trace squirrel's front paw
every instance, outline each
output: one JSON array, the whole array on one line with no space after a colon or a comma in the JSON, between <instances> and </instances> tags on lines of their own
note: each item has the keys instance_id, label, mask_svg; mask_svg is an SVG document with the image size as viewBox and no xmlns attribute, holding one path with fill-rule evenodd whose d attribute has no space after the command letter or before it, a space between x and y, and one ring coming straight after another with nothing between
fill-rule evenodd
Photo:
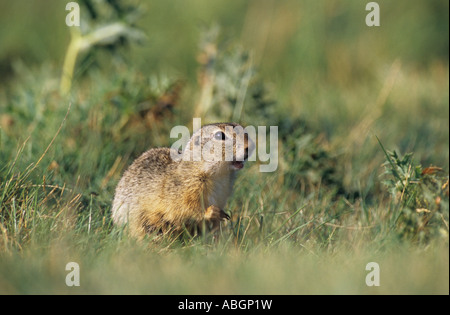
<instances>
[{"instance_id":1,"label":"squirrel's front paw","mask_svg":"<svg viewBox=\"0 0 450 315\"><path fill-rule=\"evenodd\" d=\"M230 216L221 209L213 204L206 209L205 216L205 220L213 222L219 222L225 220L229 220L230 218Z\"/></svg>"}]
</instances>

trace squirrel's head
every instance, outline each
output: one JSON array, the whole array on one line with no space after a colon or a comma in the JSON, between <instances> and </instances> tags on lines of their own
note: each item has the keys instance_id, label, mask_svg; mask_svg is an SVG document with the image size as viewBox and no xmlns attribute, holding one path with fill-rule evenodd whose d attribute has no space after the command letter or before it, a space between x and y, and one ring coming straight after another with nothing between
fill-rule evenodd
<instances>
[{"instance_id":1,"label":"squirrel's head","mask_svg":"<svg viewBox=\"0 0 450 315\"><path fill-rule=\"evenodd\" d=\"M186 150L183 153L183 161L201 161L206 172L226 172L239 170L243 168L245 162L252 153L255 148L254 142L249 138L248 134L241 125L234 123L218 123L205 125L194 133L186 146Z\"/></svg>"}]
</instances>

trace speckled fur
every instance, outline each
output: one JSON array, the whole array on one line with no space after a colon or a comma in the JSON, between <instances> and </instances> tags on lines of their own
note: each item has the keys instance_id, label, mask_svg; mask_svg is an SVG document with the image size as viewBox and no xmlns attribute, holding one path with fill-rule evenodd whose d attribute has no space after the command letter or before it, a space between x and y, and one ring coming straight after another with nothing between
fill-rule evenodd
<instances>
[{"instance_id":1,"label":"speckled fur","mask_svg":"<svg viewBox=\"0 0 450 315\"><path fill-rule=\"evenodd\" d=\"M115 223L121 225L128 223L131 234L139 238L148 233L182 232L185 228L192 233L204 222L213 230L228 216L223 210L227 200L231 194L235 178L236 169L232 167L231 162L223 161L226 152L222 152L222 161L195 161L175 160L171 159L171 152L174 156L177 152L168 148L155 148L147 151L137 158L125 172L116 189L112 210L112 216ZM202 147L219 130L230 136L225 126L235 127L240 125L230 123L204 125L200 130L194 133L182 154L183 157L192 157L192 151L197 144ZM253 142L245 135L244 140L244 147L247 158L255 148ZM233 156L235 160L238 153L235 146L233 146Z\"/></svg>"}]
</instances>

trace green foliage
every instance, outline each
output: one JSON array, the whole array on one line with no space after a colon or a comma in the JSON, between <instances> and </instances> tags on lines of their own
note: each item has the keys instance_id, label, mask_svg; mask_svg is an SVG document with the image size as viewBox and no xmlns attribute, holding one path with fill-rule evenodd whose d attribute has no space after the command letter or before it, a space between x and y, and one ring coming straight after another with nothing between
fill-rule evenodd
<instances>
[{"instance_id":1,"label":"green foliage","mask_svg":"<svg viewBox=\"0 0 450 315\"><path fill-rule=\"evenodd\" d=\"M71 40L67 49L63 66L60 87L61 94L66 94L70 92L73 79L75 65L79 54L89 52L88 56L89 64L92 68L93 56L100 47L106 47L110 54L117 55L118 48L125 45L131 41L142 41L145 37L142 31L138 30L134 25L142 10L140 7L131 5L126 6L118 1L96 1L84 0L82 8L90 14L83 14L83 19L80 23L80 27L71 27Z\"/></svg>"},{"instance_id":2,"label":"green foliage","mask_svg":"<svg viewBox=\"0 0 450 315\"><path fill-rule=\"evenodd\" d=\"M448 238L449 202L449 180L448 176L442 176L443 169L436 167L429 167L424 169L421 165L414 162L412 152L400 157L395 150L393 152L385 151L386 157L386 161L383 165L385 169L383 176L388 178L383 182L395 201L392 209L398 209L399 213L395 223L398 232L400 236L423 242L435 237L440 237ZM381 147L384 149L380 142Z\"/></svg>"},{"instance_id":3,"label":"green foliage","mask_svg":"<svg viewBox=\"0 0 450 315\"><path fill-rule=\"evenodd\" d=\"M199 84L202 89L201 99L197 108L197 113L205 115L208 121L234 121L256 126L278 126L279 136L282 146L279 158L282 165L290 165L286 168L282 167L284 185L292 189L299 190L305 196L321 185L335 193L354 198L358 193L348 191L341 180L342 176L338 169L338 157L327 149L327 142L323 133L318 132L303 119L293 116L286 110L281 109L280 105L274 98L259 74L257 68L253 65L251 53L240 47L225 44L219 41L220 35L219 28L215 26L205 31L201 39L199 58L200 66L200 75Z\"/></svg>"},{"instance_id":4,"label":"green foliage","mask_svg":"<svg viewBox=\"0 0 450 315\"><path fill-rule=\"evenodd\" d=\"M64 10L59 0L30 1L28 13L13 1L1 11L0 84L0 293L245 293L448 293L448 175L448 53L448 1L382 1L382 27L373 30L364 26L364 8L359 1L216 1L213 7L208 1L150 1L146 11L134 1L81 1L83 25L79 34L71 34L64 24ZM226 211L232 217L217 236L187 237L182 241L151 236L140 242L129 238L126 230L112 225L110 210L115 187L126 166L149 147L170 146L169 132L174 125L190 125L192 118L202 116L204 123L232 120L255 126L279 126L279 166L275 173L259 173L259 162L250 162L240 171ZM84 52L77 45L69 96L59 92L64 58L75 38L84 38ZM364 284L364 266L371 260L382 265L382 287L373 289ZM69 288L64 283L66 262L78 261L83 271L81 288ZM400 152L413 152L423 165L440 165L443 169L420 166L410 153L404 156L380 150L372 134L386 140L385 147L398 147ZM113 36L100 36L113 25L119 26ZM194 21L213 26L202 33ZM28 23L33 25L29 32L20 31ZM143 31L148 41L140 41ZM136 41L144 45L126 45Z\"/></svg>"}]
</instances>

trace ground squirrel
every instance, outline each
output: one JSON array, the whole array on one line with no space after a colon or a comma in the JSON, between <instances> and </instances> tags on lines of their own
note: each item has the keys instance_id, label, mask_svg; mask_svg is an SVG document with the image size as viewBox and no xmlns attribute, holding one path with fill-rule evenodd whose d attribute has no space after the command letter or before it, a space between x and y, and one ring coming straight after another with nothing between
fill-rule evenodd
<instances>
[{"instance_id":1,"label":"ground squirrel","mask_svg":"<svg viewBox=\"0 0 450 315\"><path fill-rule=\"evenodd\" d=\"M241 125L233 123L219 123L206 125L194 133L182 151L178 151L172 148L156 148L148 150L133 162L123 175L116 189L112 210L112 216L115 224L122 225L128 222L130 233L137 237L142 237L147 233L161 233L172 232L179 233L186 230L192 233L197 233L201 228L205 227L211 230L217 229L221 221L230 218L224 211L225 204L232 191L236 171L242 168L254 149L255 145Z\"/></svg>"}]
</instances>

